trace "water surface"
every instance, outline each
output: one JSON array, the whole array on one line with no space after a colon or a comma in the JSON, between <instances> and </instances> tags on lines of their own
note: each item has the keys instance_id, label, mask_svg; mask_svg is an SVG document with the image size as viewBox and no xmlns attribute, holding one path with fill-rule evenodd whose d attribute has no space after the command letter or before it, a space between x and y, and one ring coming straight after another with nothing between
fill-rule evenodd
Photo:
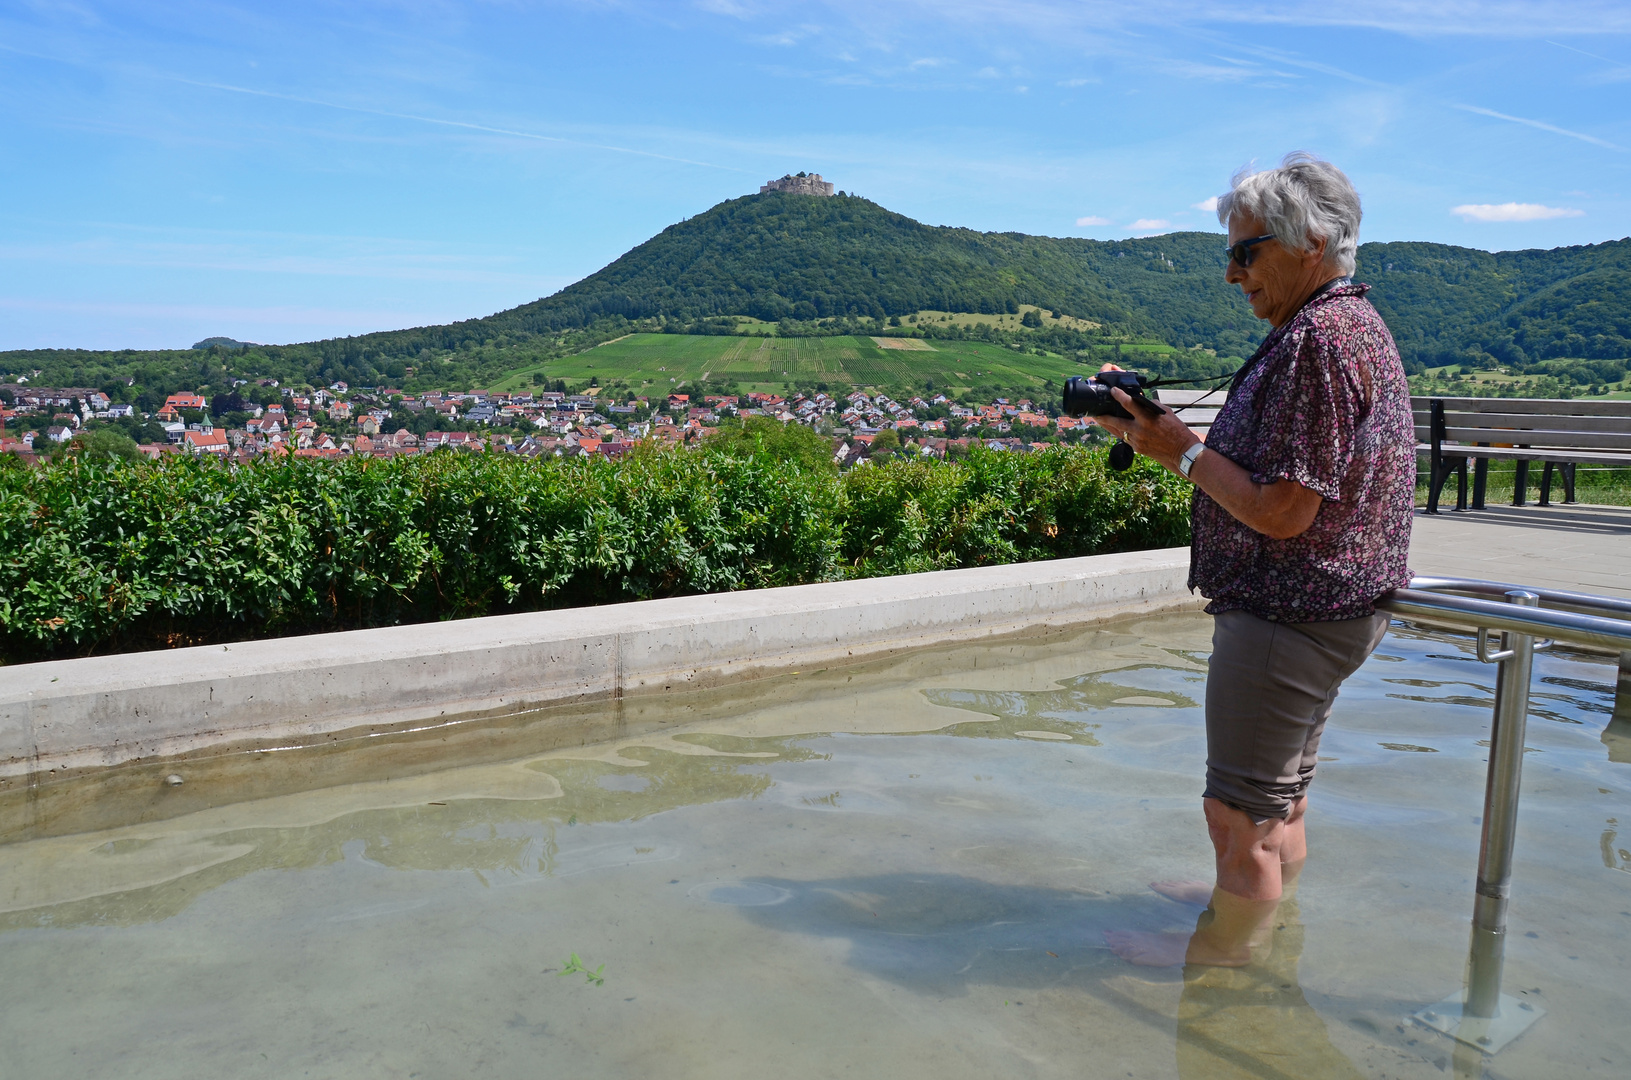
<instances>
[{"instance_id":1,"label":"water surface","mask_svg":"<svg viewBox=\"0 0 1631 1080\"><path fill-rule=\"evenodd\" d=\"M1242 971L1134 969L1104 949L1106 928L1191 929L1197 910L1151 894L1151 879L1206 875L1210 857L1200 812L1207 618L1189 615L1144 619L1061 638L939 650L843 671L801 673L686 711L695 720L611 742L218 806L94 832L0 846L0 1077L933 1077L1442 1077L1456 1074L1450 1042L1403 1019L1458 987L1467 946L1493 677L1462 641L1397 628L1343 693L1324 744L1310 822L1312 856L1297 898L1282 908L1270 957ZM1625 1076L1631 1066L1631 737L1610 726L1613 668L1589 656L1538 655L1505 986L1544 1003L1550 1015L1490 1064L1490 1076ZM562 969L573 953L600 981Z\"/></svg>"}]
</instances>

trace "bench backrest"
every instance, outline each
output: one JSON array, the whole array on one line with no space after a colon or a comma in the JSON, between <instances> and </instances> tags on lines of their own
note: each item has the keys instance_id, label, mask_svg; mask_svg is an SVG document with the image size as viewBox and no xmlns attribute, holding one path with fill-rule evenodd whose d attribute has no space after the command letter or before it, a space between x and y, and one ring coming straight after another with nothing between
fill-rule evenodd
<instances>
[{"instance_id":1,"label":"bench backrest","mask_svg":"<svg viewBox=\"0 0 1631 1080\"><path fill-rule=\"evenodd\" d=\"M1157 389L1152 396L1161 403L1177 409L1179 417L1194 431L1204 439L1220 408L1227 399L1228 384L1215 390L1166 388Z\"/></svg>"},{"instance_id":2,"label":"bench backrest","mask_svg":"<svg viewBox=\"0 0 1631 1080\"><path fill-rule=\"evenodd\" d=\"M1512 445L1539 448L1631 450L1631 401L1585 401L1565 399L1518 399L1411 397L1418 443L1431 443L1431 402L1442 401L1444 420L1444 440L1464 444Z\"/></svg>"}]
</instances>

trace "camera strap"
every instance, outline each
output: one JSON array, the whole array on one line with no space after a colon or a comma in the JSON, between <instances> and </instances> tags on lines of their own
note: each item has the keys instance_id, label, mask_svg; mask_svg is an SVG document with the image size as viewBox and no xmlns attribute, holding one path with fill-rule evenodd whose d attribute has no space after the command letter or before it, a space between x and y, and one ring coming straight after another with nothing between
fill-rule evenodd
<instances>
[{"instance_id":1,"label":"camera strap","mask_svg":"<svg viewBox=\"0 0 1631 1080\"><path fill-rule=\"evenodd\" d=\"M1237 391L1251 372L1271 350L1271 344L1275 339L1275 333L1271 332L1250 360L1229 377L1229 392L1231 396ZM1288 327L1311 304L1322 295L1336 288L1352 284L1352 276L1344 275L1327 282L1315 289L1292 316L1283 326Z\"/></svg>"}]
</instances>

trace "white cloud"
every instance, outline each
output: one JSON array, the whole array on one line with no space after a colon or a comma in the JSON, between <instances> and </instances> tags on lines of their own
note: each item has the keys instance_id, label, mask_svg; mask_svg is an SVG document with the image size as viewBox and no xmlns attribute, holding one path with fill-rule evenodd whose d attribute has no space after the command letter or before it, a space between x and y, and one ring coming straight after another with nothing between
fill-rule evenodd
<instances>
[{"instance_id":1,"label":"white cloud","mask_svg":"<svg viewBox=\"0 0 1631 1080\"><path fill-rule=\"evenodd\" d=\"M1057 85L1067 88L1075 88L1099 81L1078 77L1060 81Z\"/></svg>"},{"instance_id":2,"label":"white cloud","mask_svg":"<svg viewBox=\"0 0 1631 1080\"><path fill-rule=\"evenodd\" d=\"M1165 219L1157 219L1141 218L1125 227L1130 231L1154 231L1169 228L1172 223Z\"/></svg>"},{"instance_id":3,"label":"white cloud","mask_svg":"<svg viewBox=\"0 0 1631 1080\"><path fill-rule=\"evenodd\" d=\"M1451 208L1451 212L1470 222L1524 222L1583 216L1584 212L1578 209L1553 207L1540 204L1509 202L1502 204L1465 204Z\"/></svg>"},{"instance_id":4,"label":"white cloud","mask_svg":"<svg viewBox=\"0 0 1631 1080\"><path fill-rule=\"evenodd\" d=\"M1112 223L1110 219L1097 216L1085 216L1076 219L1076 225L1080 227L1108 225Z\"/></svg>"},{"instance_id":5,"label":"white cloud","mask_svg":"<svg viewBox=\"0 0 1631 1080\"><path fill-rule=\"evenodd\" d=\"M1214 196L1197 203L1192 204L1192 208L1198 210L1210 213L1216 213L1218 206L1218 197Z\"/></svg>"}]
</instances>

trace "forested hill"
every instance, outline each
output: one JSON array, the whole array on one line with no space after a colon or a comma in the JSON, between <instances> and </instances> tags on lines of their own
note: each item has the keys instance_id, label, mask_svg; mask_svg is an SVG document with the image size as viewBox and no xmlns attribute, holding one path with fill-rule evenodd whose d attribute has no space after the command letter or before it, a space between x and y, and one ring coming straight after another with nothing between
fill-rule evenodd
<instances>
[{"instance_id":1,"label":"forested hill","mask_svg":"<svg viewBox=\"0 0 1631 1080\"><path fill-rule=\"evenodd\" d=\"M1606 360L1631 358L1631 238L1591 245L1552 249L1497 252L1418 242L1371 243L1360 246L1357 278L1373 285L1370 296L1387 321L1405 356L1431 364L1461 360L1485 367L1489 358L1520 368L1559 358Z\"/></svg>"},{"instance_id":2,"label":"forested hill","mask_svg":"<svg viewBox=\"0 0 1631 1080\"><path fill-rule=\"evenodd\" d=\"M1223 282L1222 236L1198 231L1110 242L928 226L856 196L814 197L773 192L730 200L666 229L601 270L552 296L481 319L297 345L252 348L240 358L268 371L367 385L409 377L470 380L469 385L624 332L634 319L653 329L729 331L723 316L749 316L778 323L782 333L867 332L871 321L927 309L1002 313L1030 303L1101 324L1100 338L1153 337L1178 346L1203 346L1225 357L1247 355L1264 331L1237 291ZM1361 248L1359 273L1412 365L1455 362L1533 369L1561 357L1611 362L1631 355L1631 239L1580 247L1495 253L1426 243L1367 244ZM46 367L45 379L94 386L102 375L140 366L187 369L186 353L43 351L0 353L0 376Z\"/></svg>"},{"instance_id":3,"label":"forested hill","mask_svg":"<svg viewBox=\"0 0 1631 1080\"><path fill-rule=\"evenodd\" d=\"M1178 233L1145 240L1105 242L928 226L854 195L822 198L773 192L731 200L665 230L595 274L548 298L492 317L492 324L536 330L581 326L605 315L693 320L725 315L746 315L769 321L905 315L922 310L993 313L1017 311L1020 304L1037 304L1125 331L1156 335L1173 344L1198 344L1237 354L1259 336L1258 324L1235 290L1221 281L1221 236L1207 233Z\"/></svg>"},{"instance_id":4,"label":"forested hill","mask_svg":"<svg viewBox=\"0 0 1631 1080\"><path fill-rule=\"evenodd\" d=\"M1108 330L1154 336L1174 345L1203 345L1225 355L1245 355L1264 332L1235 288L1223 282L1222 236L1198 231L1111 242L928 226L854 195L828 198L769 193L731 200L665 230L600 271L550 297L461 327L532 333L588 325L605 316L660 317L688 321L723 315L804 321L849 315L883 317L929 309L997 313L1031 303L1105 324ZM1428 364L1494 359L1517 366L1558 357L1604 359L1631 358L1631 245L1631 239L1579 247L1493 253L1445 245L1410 242L1365 244L1360 248L1358 278L1373 285L1371 297L1387 319L1407 359Z\"/></svg>"}]
</instances>

